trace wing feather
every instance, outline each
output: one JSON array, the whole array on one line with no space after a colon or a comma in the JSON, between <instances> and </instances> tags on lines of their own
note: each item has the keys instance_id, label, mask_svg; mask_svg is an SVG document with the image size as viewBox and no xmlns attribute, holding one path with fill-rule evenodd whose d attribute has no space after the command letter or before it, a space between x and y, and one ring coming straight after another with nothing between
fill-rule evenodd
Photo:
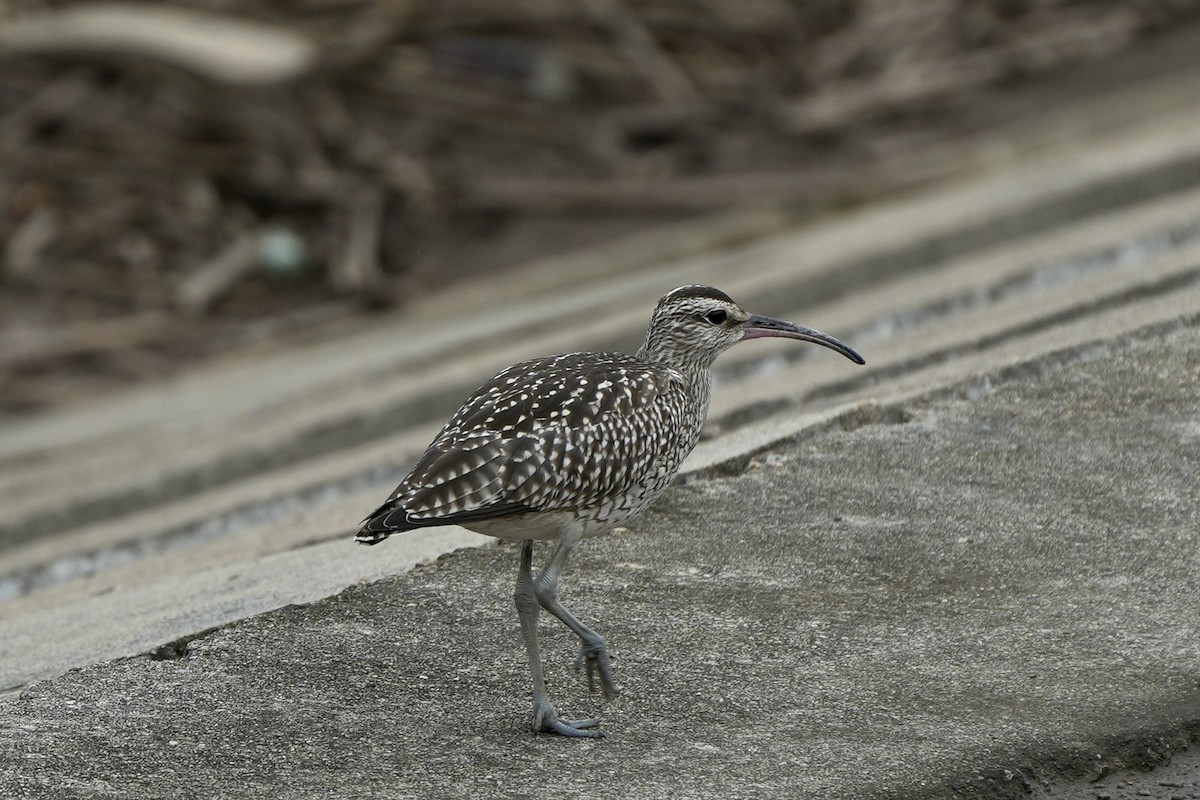
<instances>
[{"instance_id":1,"label":"wing feather","mask_svg":"<svg viewBox=\"0 0 1200 800\"><path fill-rule=\"evenodd\" d=\"M373 543L391 533L419 527L486 520L538 511L570 510L628 492L660 468L664 452L662 428L669 424L668 402L679 402L684 393L680 374L621 354L574 354L518 364L498 374L463 405L388 499L365 520L358 540Z\"/></svg>"}]
</instances>

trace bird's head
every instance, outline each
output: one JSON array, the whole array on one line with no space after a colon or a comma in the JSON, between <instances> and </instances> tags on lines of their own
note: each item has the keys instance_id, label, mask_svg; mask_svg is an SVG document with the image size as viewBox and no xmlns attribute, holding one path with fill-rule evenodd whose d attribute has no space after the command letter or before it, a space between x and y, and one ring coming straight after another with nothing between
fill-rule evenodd
<instances>
[{"instance_id":1,"label":"bird's head","mask_svg":"<svg viewBox=\"0 0 1200 800\"><path fill-rule=\"evenodd\" d=\"M649 324L646 341L639 354L643 358L683 369L698 368L707 369L720 353L741 340L770 337L788 338L811 342L833 349L859 365L866 362L857 352L837 339L810 328L776 319L746 312L726 294L714 288L701 285L688 285L671 290L660 299Z\"/></svg>"}]
</instances>

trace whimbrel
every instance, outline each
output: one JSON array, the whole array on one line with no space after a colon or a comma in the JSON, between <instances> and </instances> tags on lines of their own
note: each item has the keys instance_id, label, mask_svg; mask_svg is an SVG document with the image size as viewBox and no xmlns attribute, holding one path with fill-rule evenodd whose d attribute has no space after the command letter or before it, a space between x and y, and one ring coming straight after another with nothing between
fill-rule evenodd
<instances>
[{"instance_id":1,"label":"whimbrel","mask_svg":"<svg viewBox=\"0 0 1200 800\"><path fill-rule=\"evenodd\" d=\"M455 524L490 536L522 541L515 599L532 675L534 730L572 736L600 737L599 719L560 720L544 683L536 629L540 608L549 611L576 634L582 643L575 667L585 667L590 688L598 681L606 700L617 694L605 641L558 602L557 586L569 553L583 538L609 531L643 511L672 481L682 461L696 445L709 407L712 364L718 355L738 341L766 337L785 337L823 345L859 364L866 363L858 353L835 338L803 326L745 312L727 294L707 286L689 285L672 290L661 298L652 315L644 343L636 355L607 352L572 353L523 362L503 370L470 397L435 438L417 464L384 503L365 519L355 540L374 545L392 534L423 527ZM545 566L535 576L531 567L534 540L558 541Z\"/></svg>"}]
</instances>

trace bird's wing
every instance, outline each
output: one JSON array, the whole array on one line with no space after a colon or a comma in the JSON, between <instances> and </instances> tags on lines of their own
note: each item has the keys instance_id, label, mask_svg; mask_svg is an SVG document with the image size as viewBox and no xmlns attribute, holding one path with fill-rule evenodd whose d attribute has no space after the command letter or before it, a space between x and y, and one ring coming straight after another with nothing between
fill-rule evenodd
<instances>
[{"instance_id":1,"label":"bird's wing","mask_svg":"<svg viewBox=\"0 0 1200 800\"><path fill-rule=\"evenodd\" d=\"M682 377L677 373L623 355L568 355L519 364L499 374L468 400L435 439L416 466L384 504L365 520L361 534L385 534L423 526L464 523L536 511L570 510L627 492L655 471L677 466L660 464L666 412L664 399L682 396Z\"/></svg>"},{"instance_id":2,"label":"bird's wing","mask_svg":"<svg viewBox=\"0 0 1200 800\"><path fill-rule=\"evenodd\" d=\"M477 441L472 449L430 447L412 471L385 502L364 520L358 537L361 542L373 534L385 535L424 526L458 524L527 512L534 508L504 498L504 464L508 458L518 457L524 447L512 440Z\"/></svg>"}]
</instances>

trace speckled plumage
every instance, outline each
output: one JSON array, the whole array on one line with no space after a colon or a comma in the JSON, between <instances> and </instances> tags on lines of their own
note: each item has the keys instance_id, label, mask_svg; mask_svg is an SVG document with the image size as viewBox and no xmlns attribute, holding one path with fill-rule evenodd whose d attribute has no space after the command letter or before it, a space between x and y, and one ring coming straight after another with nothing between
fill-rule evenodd
<instances>
[{"instance_id":1,"label":"speckled plumage","mask_svg":"<svg viewBox=\"0 0 1200 800\"><path fill-rule=\"evenodd\" d=\"M745 312L724 293L707 286L682 286L662 296L652 316L644 343L636 356L617 353L573 353L523 362L502 371L469 398L436 437L416 465L384 503L365 519L356 540L373 545L393 534L422 527L455 524L489 535L523 541L516 598L533 676L534 729L572 736L596 736L598 720L561 721L546 695L536 636L537 615L543 607L561 620L582 640L578 665L586 665L590 685L597 676L606 697L616 695L604 640L567 611L557 599L557 581L569 551L581 538L607 531L640 513L667 487L699 438L709 405L711 364L722 351L744 339L770 336L800 339L827 346L862 364L860 356L841 342L811 329ZM533 540L558 539L554 553L535 581L530 565Z\"/></svg>"},{"instance_id":2,"label":"speckled plumage","mask_svg":"<svg viewBox=\"0 0 1200 800\"><path fill-rule=\"evenodd\" d=\"M427 525L456 524L504 539L557 538L559 525L579 524L586 535L601 532L639 513L665 488L698 438L708 403L708 380L690 381L680 371L621 353L573 353L519 363L505 370L475 392L442 430L401 485L364 525L360 540Z\"/></svg>"}]
</instances>

